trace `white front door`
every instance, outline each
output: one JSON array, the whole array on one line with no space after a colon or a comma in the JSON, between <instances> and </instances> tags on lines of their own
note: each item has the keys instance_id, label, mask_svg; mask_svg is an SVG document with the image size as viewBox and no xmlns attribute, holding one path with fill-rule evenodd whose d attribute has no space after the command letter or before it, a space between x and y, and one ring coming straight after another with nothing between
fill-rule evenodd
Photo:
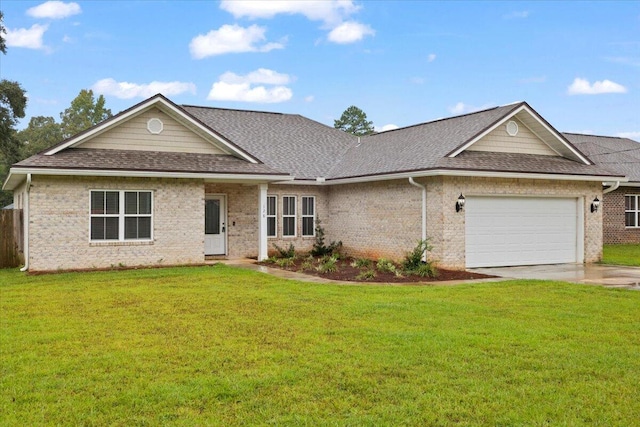
<instances>
[{"instance_id":1,"label":"white front door","mask_svg":"<svg viewBox=\"0 0 640 427\"><path fill-rule=\"evenodd\" d=\"M205 199L205 255L226 255L226 196L222 195L207 195Z\"/></svg>"}]
</instances>

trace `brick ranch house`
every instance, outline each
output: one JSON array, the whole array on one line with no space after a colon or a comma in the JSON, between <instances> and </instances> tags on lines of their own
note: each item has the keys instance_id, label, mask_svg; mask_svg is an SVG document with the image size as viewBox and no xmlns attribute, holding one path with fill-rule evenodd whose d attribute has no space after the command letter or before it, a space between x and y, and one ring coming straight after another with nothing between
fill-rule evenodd
<instances>
[{"instance_id":1,"label":"brick ranch house","mask_svg":"<svg viewBox=\"0 0 640 427\"><path fill-rule=\"evenodd\" d=\"M627 138L573 134L564 133L565 137L600 166L614 173L628 176L628 182L614 182L605 188L603 199L603 244L640 244L640 143Z\"/></svg>"},{"instance_id":2,"label":"brick ranch house","mask_svg":"<svg viewBox=\"0 0 640 427\"><path fill-rule=\"evenodd\" d=\"M177 105L158 94L81 133L12 166L3 188L14 191L15 208L23 209L25 220L25 268L33 271L65 269L202 263L207 255L266 258L274 243L308 251L314 242L315 225L320 220L328 240L342 240L344 251L352 256L401 258L427 235L434 249L428 255L442 267L460 269L473 267L598 261L602 256L603 233L602 208L591 212L594 199L603 199L603 182L628 182L627 174L601 168L524 102L517 103L358 138L298 115Z\"/></svg>"}]
</instances>

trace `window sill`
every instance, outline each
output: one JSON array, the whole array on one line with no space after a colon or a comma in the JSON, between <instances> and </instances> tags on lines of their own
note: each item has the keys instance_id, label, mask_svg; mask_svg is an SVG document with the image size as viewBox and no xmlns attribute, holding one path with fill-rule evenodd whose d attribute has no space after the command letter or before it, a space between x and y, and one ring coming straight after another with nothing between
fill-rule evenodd
<instances>
[{"instance_id":1,"label":"window sill","mask_svg":"<svg viewBox=\"0 0 640 427\"><path fill-rule=\"evenodd\" d=\"M141 246L154 245L154 240L129 240L127 241L90 241L89 244L91 247L110 246Z\"/></svg>"}]
</instances>

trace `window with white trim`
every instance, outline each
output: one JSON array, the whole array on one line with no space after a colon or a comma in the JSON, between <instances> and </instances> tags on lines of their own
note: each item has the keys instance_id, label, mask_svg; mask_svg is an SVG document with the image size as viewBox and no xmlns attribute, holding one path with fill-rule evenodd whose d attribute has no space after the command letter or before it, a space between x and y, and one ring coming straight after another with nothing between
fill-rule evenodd
<instances>
[{"instance_id":1,"label":"window with white trim","mask_svg":"<svg viewBox=\"0 0 640 427\"><path fill-rule=\"evenodd\" d=\"M315 236L315 196L302 196L302 237L311 237Z\"/></svg>"},{"instance_id":2,"label":"window with white trim","mask_svg":"<svg viewBox=\"0 0 640 427\"><path fill-rule=\"evenodd\" d=\"M631 228L640 228L640 195L625 195L625 226Z\"/></svg>"},{"instance_id":3,"label":"window with white trim","mask_svg":"<svg viewBox=\"0 0 640 427\"><path fill-rule=\"evenodd\" d=\"M283 196L282 229L282 233L283 237L296 237L296 196Z\"/></svg>"},{"instance_id":4,"label":"window with white trim","mask_svg":"<svg viewBox=\"0 0 640 427\"><path fill-rule=\"evenodd\" d=\"M135 191L93 190L91 194L90 223L90 240L95 241L118 241L141 240L152 240L152 191Z\"/></svg>"},{"instance_id":5,"label":"window with white trim","mask_svg":"<svg viewBox=\"0 0 640 427\"><path fill-rule=\"evenodd\" d=\"M277 196L272 196L268 195L267 198L267 237L277 237Z\"/></svg>"}]
</instances>

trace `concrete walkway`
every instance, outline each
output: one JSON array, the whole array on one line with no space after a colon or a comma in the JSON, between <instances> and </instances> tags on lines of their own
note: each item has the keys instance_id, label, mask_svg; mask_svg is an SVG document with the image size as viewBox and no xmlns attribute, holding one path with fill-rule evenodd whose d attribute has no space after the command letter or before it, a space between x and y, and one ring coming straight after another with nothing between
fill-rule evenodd
<instances>
[{"instance_id":1,"label":"concrete walkway","mask_svg":"<svg viewBox=\"0 0 640 427\"><path fill-rule=\"evenodd\" d=\"M471 269L470 271L486 274L494 275L506 278L527 279L556 280L586 284L603 285L609 287L615 287L640 290L640 268L636 267L630 267L595 264L560 264L556 265L548 265L505 267L481 268Z\"/></svg>"}]
</instances>

